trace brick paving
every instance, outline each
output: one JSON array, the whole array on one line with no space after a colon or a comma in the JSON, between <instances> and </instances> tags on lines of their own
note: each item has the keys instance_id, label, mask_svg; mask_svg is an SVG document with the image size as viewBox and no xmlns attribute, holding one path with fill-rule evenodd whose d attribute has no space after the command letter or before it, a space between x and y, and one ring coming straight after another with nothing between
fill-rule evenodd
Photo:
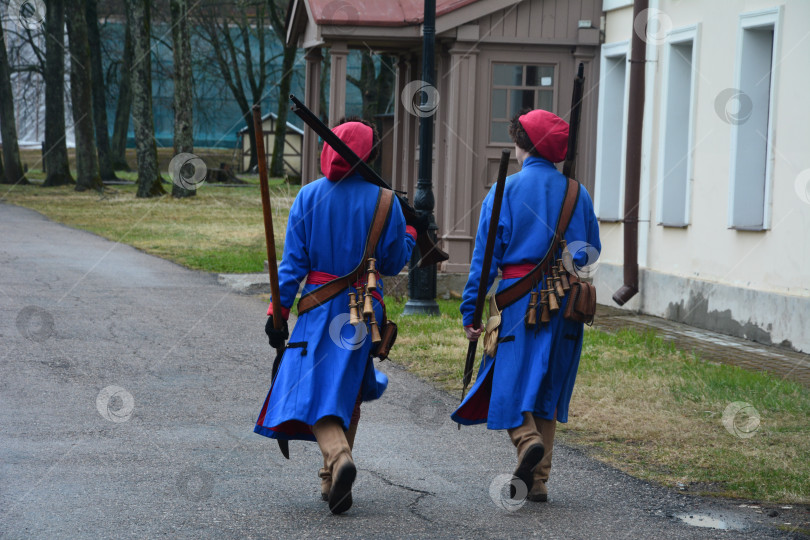
<instances>
[{"instance_id":1,"label":"brick paving","mask_svg":"<svg viewBox=\"0 0 810 540\"><path fill-rule=\"evenodd\" d=\"M656 317L639 314L599 304L593 327L613 334L621 328L633 328L643 332L652 329L665 340L673 342L676 347L688 352L694 352L703 360L735 365L751 370L770 372L786 379L794 380L810 388L810 355L792 351L786 348L771 346L698 328Z\"/></svg>"}]
</instances>

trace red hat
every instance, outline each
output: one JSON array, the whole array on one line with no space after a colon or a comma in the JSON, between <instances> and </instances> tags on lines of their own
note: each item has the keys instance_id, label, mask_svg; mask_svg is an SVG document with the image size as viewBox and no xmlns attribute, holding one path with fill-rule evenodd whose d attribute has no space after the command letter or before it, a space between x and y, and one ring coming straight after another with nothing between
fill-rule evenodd
<instances>
[{"instance_id":1,"label":"red hat","mask_svg":"<svg viewBox=\"0 0 810 540\"><path fill-rule=\"evenodd\" d=\"M537 152L543 157L554 163L562 162L566 157L568 145L569 125L558 116L550 112L538 109L529 112L519 117L519 121L528 135Z\"/></svg>"},{"instance_id":2,"label":"red hat","mask_svg":"<svg viewBox=\"0 0 810 540\"><path fill-rule=\"evenodd\" d=\"M332 130L335 134L364 161L368 160L373 147L373 131L371 127L360 122L353 121L342 124ZM332 147L325 143L321 153L321 169L324 175L331 181L336 182L348 176L351 170L349 165Z\"/></svg>"}]
</instances>

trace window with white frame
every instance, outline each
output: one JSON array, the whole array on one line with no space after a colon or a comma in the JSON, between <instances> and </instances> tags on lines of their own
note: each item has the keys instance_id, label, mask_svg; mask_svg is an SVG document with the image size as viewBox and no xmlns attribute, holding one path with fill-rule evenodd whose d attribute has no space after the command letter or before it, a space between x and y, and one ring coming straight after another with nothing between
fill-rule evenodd
<instances>
[{"instance_id":1,"label":"window with white frame","mask_svg":"<svg viewBox=\"0 0 810 540\"><path fill-rule=\"evenodd\" d=\"M595 204L597 217L603 221L619 221L622 216L622 192L624 168L624 146L626 122L627 52L627 42L602 46L601 75L599 89L599 101L595 191Z\"/></svg>"},{"instance_id":2,"label":"window with white frame","mask_svg":"<svg viewBox=\"0 0 810 540\"><path fill-rule=\"evenodd\" d=\"M780 9L770 10L741 15L737 55L737 87L725 90L725 95L718 96L718 111L732 127L729 227L743 230L763 230L769 228L773 129L772 120L775 45L778 32Z\"/></svg>"},{"instance_id":3,"label":"window with white frame","mask_svg":"<svg viewBox=\"0 0 810 540\"><path fill-rule=\"evenodd\" d=\"M690 187L692 158L692 143L694 104L695 66L695 45L697 26L670 32L666 46L664 91L662 102L662 121L659 156L658 215L658 223L665 226L684 227L689 224Z\"/></svg>"}]
</instances>

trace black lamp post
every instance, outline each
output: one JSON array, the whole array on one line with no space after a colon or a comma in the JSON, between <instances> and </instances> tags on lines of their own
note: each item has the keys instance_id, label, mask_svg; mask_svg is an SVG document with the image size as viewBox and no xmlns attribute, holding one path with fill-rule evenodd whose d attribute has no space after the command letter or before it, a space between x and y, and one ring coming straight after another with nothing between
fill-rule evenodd
<instances>
[{"instance_id":1,"label":"black lamp post","mask_svg":"<svg viewBox=\"0 0 810 540\"><path fill-rule=\"evenodd\" d=\"M420 115L420 139L419 170L414 201L414 207L417 211L428 212L430 216L430 225L428 233L435 242L438 230L433 213L435 202L432 185L433 137L433 112L437 109L433 107L429 114ZM418 314L439 315L439 308L436 302L436 290L437 270L436 265L420 268L415 267L420 257L419 250L416 246L410 263L409 282L409 299L404 308L404 314ZM436 7L435 0L424 0L423 47L422 55L423 63L422 73L423 89L420 103L425 107L431 99L430 92L435 92L434 58L435 54L435 17Z\"/></svg>"}]
</instances>

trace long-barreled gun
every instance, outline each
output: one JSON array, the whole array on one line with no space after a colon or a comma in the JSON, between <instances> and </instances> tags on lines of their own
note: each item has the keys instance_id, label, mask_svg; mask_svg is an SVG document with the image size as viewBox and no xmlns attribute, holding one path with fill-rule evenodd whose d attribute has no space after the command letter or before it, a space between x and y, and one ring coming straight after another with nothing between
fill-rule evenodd
<instances>
[{"instance_id":1,"label":"long-barreled gun","mask_svg":"<svg viewBox=\"0 0 810 540\"><path fill-rule=\"evenodd\" d=\"M577 75L574 80L572 96L572 103L569 121L569 137L567 153L563 166L563 174L568 178L574 177L575 173L575 162L577 150L578 136L581 115L584 81L584 63L579 63Z\"/></svg>"},{"instance_id":2,"label":"long-barreled gun","mask_svg":"<svg viewBox=\"0 0 810 540\"><path fill-rule=\"evenodd\" d=\"M482 262L481 275L473 317L473 329L478 330L481 326L481 322L488 285L488 279L492 263L500 214L505 186L510 155L510 149L503 149L501 157L490 219L490 225L485 246L485 254ZM462 402L466 393L466 389L471 381L478 339L469 341L463 377Z\"/></svg>"},{"instance_id":3,"label":"long-barreled gun","mask_svg":"<svg viewBox=\"0 0 810 540\"><path fill-rule=\"evenodd\" d=\"M297 98L291 94L290 98L292 104L291 110L298 116L346 161L352 169L360 174L366 181L383 188L391 190L391 186L387 183L366 163L361 159L310 110ZM420 234L417 238L417 243L420 253L419 267L429 266L444 261L448 260L449 256L436 245L428 234ZM414 224L418 219L417 211L402 197L398 195L399 201L407 224Z\"/></svg>"}]
</instances>

